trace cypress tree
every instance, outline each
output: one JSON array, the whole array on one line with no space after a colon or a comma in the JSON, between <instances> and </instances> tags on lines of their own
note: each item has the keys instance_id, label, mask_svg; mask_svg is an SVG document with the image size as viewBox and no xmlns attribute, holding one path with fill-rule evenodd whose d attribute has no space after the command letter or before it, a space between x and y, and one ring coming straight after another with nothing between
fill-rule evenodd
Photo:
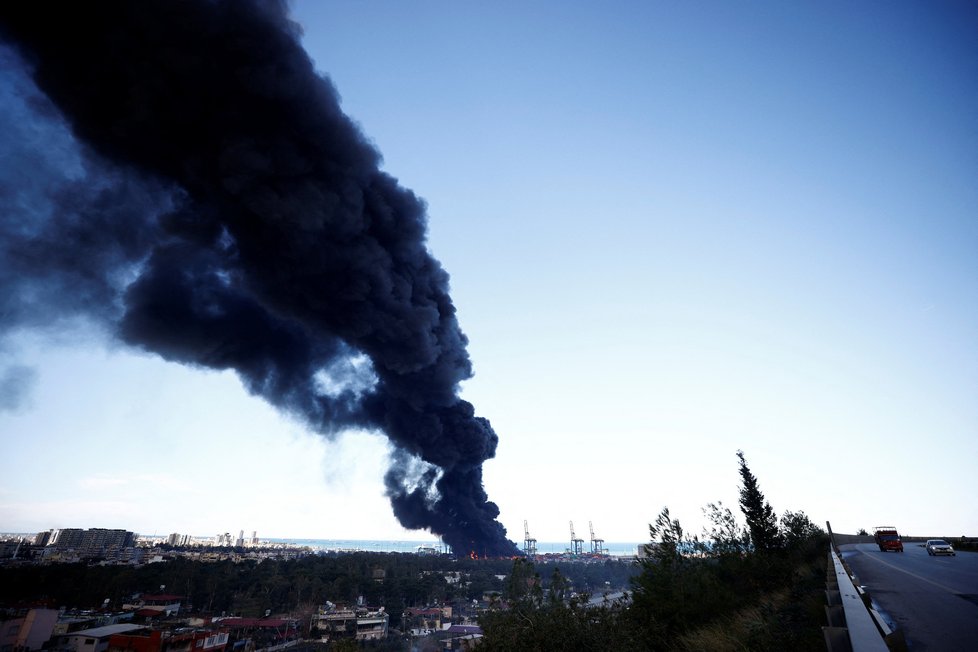
<instances>
[{"instance_id":1,"label":"cypress tree","mask_svg":"<svg viewBox=\"0 0 978 652\"><path fill-rule=\"evenodd\" d=\"M748 467L742 450L738 450L736 455L739 459L741 480L740 498L739 503L746 520L747 525L755 550L762 552L774 551L781 548L781 538L776 515L760 490L756 478Z\"/></svg>"}]
</instances>

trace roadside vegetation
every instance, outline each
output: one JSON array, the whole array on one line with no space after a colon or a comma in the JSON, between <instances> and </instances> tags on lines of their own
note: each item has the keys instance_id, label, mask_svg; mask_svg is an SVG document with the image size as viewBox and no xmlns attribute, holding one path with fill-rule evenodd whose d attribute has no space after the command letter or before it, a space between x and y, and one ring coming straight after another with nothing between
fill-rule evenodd
<instances>
[{"instance_id":1,"label":"roadside vegetation","mask_svg":"<svg viewBox=\"0 0 978 652\"><path fill-rule=\"evenodd\" d=\"M589 606L590 594L570 594L565 578L556 569L547 581L529 562L517 559L508 579L502 605L480 618L486 636L479 649L489 652L545 650L691 650L740 651L825 650L822 634L827 537L803 512L786 511L778 519L749 468L742 452L738 452L741 482L739 506L745 522L742 526L733 511L719 502L703 508L710 527L700 535L690 536L665 506L650 527L650 541L636 577L632 580L630 596Z\"/></svg>"},{"instance_id":2,"label":"roadside vegetation","mask_svg":"<svg viewBox=\"0 0 978 652\"><path fill-rule=\"evenodd\" d=\"M973 537L969 538L962 535L961 537L951 537L946 539L954 548L957 551L978 552L978 539Z\"/></svg>"}]
</instances>

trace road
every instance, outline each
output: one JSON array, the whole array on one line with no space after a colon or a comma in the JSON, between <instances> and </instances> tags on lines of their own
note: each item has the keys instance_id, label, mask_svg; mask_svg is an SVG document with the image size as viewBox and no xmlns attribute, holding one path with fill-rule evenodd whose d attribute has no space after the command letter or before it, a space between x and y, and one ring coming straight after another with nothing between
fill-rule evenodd
<instances>
[{"instance_id":1,"label":"road","mask_svg":"<svg viewBox=\"0 0 978 652\"><path fill-rule=\"evenodd\" d=\"M599 595L592 595L588 603L588 606L598 606L603 605L606 603L611 603L624 597L629 594L625 591L615 591L607 594L603 593Z\"/></svg>"},{"instance_id":2,"label":"road","mask_svg":"<svg viewBox=\"0 0 978 652\"><path fill-rule=\"evenodd\" d=\"M978 553L959 553L954 557L930 557L920 543L905 542L905 553L881 552L875 544L850 544L839 546L843 559L848 562L859 583L870 593L874 603L891 625L903 631L910 652L972 652L978 649Z\"/></svg>"}]
</instances>

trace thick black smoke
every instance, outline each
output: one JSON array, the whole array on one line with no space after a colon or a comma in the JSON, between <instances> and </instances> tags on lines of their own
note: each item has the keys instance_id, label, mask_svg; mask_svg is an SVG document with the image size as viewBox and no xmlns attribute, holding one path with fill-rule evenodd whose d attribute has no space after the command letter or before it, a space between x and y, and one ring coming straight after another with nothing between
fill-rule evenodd
<instances>
[{"instance_id":1,"label":"thick black smoke","mask_svg":"<svg viewBox=\"0 0 978 652\"><path fill-rule=\"evenodd\" d=\"M430 529L456 549L508 555L516 552L482 486L482 463L494 455L497 438L489 423L458 397L459 382L472 376L471 366L448 290L448 276L427 250L425 204L379 168L379 156L343 112L330 81L316 74L282 3L251 0L101 0L94 2L28 2L0 4L0 35L18 54L0 53L4 66L18 64L28 72L36 88L7 75L3 80L29 110L17 128L44 144L60 124L86 146L80 154L23 152L37 167L0 186L3 326L44 326L79 315L100 320L126 342L186 364L236 370L249 390L327 434L355 426L383 430L397 447L385 482L395 513L405 527Z\"/></svg>"}]
</instances>

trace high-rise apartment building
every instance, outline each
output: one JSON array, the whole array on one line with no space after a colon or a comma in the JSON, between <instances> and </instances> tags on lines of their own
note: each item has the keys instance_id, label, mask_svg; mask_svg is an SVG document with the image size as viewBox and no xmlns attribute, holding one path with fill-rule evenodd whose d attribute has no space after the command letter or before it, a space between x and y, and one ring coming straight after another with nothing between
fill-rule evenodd
<instances>
[{"instance_id":1,"label":"high-rise apartment building","mask_svg":"<svg viewBox=\"0 0 978 652\"><path fill-rule=\"evenodd\" d=\"M46 545L65 551L72 550L81 557L101 557L111 554L117 554L127 548L132 548L135 544L135 536L134 532L118 529L93 528L86 530L75 528L65 528L51 531Z\"/></svg>"}]
</instances>

